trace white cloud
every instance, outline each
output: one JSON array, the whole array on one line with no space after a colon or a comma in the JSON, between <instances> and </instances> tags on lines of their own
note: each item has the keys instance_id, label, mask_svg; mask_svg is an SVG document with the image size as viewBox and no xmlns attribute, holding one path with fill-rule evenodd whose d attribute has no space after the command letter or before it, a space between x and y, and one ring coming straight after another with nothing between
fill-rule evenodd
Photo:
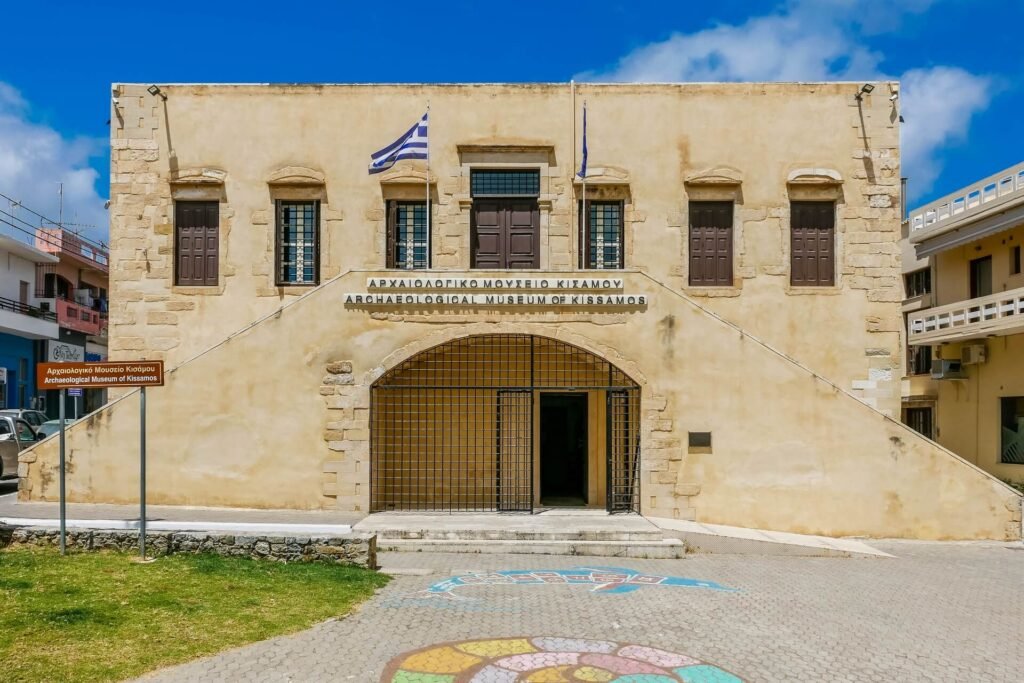
<instances>
[{"instance_id":1,"label":"white cloud","mask_svg":"<svg viewBox=\"0 0 1024 683\"><path fill-rule=\"evenodd\" d=\"M721 24L689 34L675 33L665 40L639 47L623 57L612 69L578 74L578 80L645 82L867 80L893 78L882 69L883 55L865 46L865 36L896 30L904 16L925 11L934 0L906 0L897 6L880 0L794 0L772 14L754 17L739 25ZM911 178L911 197L929 190L942 170L942 147L965 139L973 116L987 107L994 86L990 78L947 65L911 69L898 78L902 81L901 110L906 119L903 129L903 173Z\"/></svg>"},{"instance_id":2,"label":"white cloud","mask_svg":"<svg viewBox=\"0 0 1024 683\"><path fill-rule=\"evenodd\" d=\"M911 196L919 195L925 190L930 189L942 170L941 151L947 145L961 142L966 139L972 115L987 108L994 86L991 78L972 74L960 68L940 66L909 70L901 76L902 89L901 94L906 120L902 128L902 162L905 175L911 174ZM993 173L999 169L981 170L979 177Z\"/></svg>"},{"instance_id":3,"label":"white cloud","mask_svg":"<svg viewBox=\"0 0 1024 683\"><path fill-rule=\"evenodd\" d=\"M58 184L63 182L64 222L97 226L82 229L83 234L94 239L107 239L108 212L104 207L104 199L95 190L98 172L88 165L89 159L105 152L104 141L90 138L66 138L54 129L31 120L31 109L18 90L10 85L0 81L0 192L54 220L58 219ZM38 218L21 209L15 209L12 213L34 225L38 225ZM12 209L6 200L0 198L0 209L10 213ZM0 233L13 234L13 227L0 223ZM11 221L6 215L0 214L0 218Z\"/></svg>"}]
</instances>

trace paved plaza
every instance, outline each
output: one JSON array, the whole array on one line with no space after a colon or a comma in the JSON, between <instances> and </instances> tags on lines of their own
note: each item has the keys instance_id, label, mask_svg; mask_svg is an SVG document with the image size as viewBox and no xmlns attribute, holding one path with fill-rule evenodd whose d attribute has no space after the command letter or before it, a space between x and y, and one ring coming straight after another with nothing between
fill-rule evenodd
<instances>
[{"instance_id":1,"label":"paved plaza","mask_svg":"<svg viewBox=\"0 0 1024 683\"><path fill-rule=\"evenodd\" d=\"M389 585L354 614L291 636L278 638L149 675L147 681L341 681L415 683L537 681L612 681L642 683L726 681L1019 681L1024 667L1024 547L1018 544L884 542L873 544L894 558L823 558L722 555L695 555L679 560L644 560L531 555L385 553L380 564L397 575Z\"/></svg>"}]
</instances>

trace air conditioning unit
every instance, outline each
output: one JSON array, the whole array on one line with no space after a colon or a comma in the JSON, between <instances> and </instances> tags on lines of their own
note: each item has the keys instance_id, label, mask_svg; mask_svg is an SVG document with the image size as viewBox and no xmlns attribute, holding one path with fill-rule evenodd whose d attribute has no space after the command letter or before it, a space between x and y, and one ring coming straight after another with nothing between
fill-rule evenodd
<instances>
[{"instance_id":1,"label":"air conditioning unit","mask_svg":"<svg viewBox=\"0 0 1024 683\"><path fill-rule=\"evenodd\" d=\"M957 360L934 359L932 363L931 372L932 379L940 380L947 379L965 379L966 375L963 370L961 361Z\"/></svg>"},{"instance_id":2,"label":"air conditioning unit","mask_svg":"<svg viewBox=\"0 0 1024 683\"><path fill-rule=\"evenodd\" d=\"M985 343L975 344L964 345L961 349L961 365L973 365L985 363L987 359Z\"/></svg>"}]
</instances>

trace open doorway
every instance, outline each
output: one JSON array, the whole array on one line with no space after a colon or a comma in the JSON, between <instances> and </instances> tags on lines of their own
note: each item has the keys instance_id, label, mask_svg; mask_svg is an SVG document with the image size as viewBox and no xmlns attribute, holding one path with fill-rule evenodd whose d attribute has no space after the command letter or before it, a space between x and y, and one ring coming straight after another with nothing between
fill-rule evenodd
<instances>
[{"instance_id":1,"label":"open doorway","mask_svg":"<svg viewBox=\"0 0 1024 683\"><path fill-rule=\"evenodd\" d=\"M540 503L545 506L585 506L587 502L588 436L588 395L584 393L540 393Z\"/></svg>"}]
</instances>

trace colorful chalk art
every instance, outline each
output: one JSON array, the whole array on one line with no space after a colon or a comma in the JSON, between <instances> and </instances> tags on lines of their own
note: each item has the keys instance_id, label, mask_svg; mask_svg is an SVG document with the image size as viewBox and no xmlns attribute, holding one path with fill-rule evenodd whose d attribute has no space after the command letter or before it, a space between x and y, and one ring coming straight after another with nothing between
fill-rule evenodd
<instances>
[{"instance_id":1,"label":"colorful chalk art","mask_svg":"<svg viewBox=\"0 0 1024 683\"><path fill-rule=\"evenodd\" d=\"M642 588L655 586L701 588L722 591L735 590L714 582L680 577L645 574L629 569L614 567L577 567L571 569L529 570L506 570L487 572L471 572L453 577L434 584L428 588L408 595L409 598L437 598L447 600L462 600L473 599L468 596L456 593L457 589L486 586L539 586L557 584L586 585L591 587L591 592L605 595L631 593Z\"/></svg>"},{"instance_id":2,"label":"colorful chalk art","mask_svg":"<svg viewBox=\"0 0 1024 683\"><path fill-rule=\"evenodd\" d=\"M650 647L599 640L546 637L524 637L443 643L400 655L390 662L382 675L381 683L727 683L741 683L742 679L720 668L684 655Z\"/></svg>"}]
</instances>

